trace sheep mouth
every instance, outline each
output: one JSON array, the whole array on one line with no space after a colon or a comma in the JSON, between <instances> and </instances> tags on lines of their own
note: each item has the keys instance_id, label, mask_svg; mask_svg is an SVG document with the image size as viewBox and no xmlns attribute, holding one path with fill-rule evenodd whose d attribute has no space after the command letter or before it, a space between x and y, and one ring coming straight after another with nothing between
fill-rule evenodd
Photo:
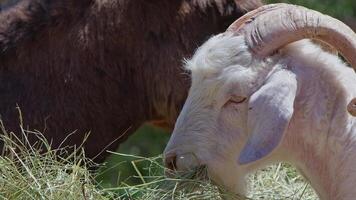
<instances>
[{"instance_id":1,"label":"sheep mouth","mask_svg":"<svg viewBox=\"0 0 356 200\"><path fill-rule=\"evenodd\" d=\"M208 169L207 165L201 165L199 166L194 168L191 173L191 177L190 178L195 180L208 181L209 179L208 173Z\"/></svg>"},{"instance_id":2,"label":"sheep mouth","mask_svg":"<svg viewBox=\"0 0 356 200\"><path fill-rule=\"evenodd\" d=\"M198 166L186 171L178 171L169 169L165 169L165 176L169 178L182 180L183 181L197 180L198 181L206 181L210 180L208 174L207 166L205 165L201 165L199 166Z\"/></svg>"}]
</instances>

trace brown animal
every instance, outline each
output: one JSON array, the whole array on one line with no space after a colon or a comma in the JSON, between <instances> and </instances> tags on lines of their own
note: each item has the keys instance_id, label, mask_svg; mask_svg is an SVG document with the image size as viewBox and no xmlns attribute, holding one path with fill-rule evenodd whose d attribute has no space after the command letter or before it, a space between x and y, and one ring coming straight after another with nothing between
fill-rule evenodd
<instances>
[{"instance_id":1,"label":"brown animal","mask_svg":"<svg viewBox=\"0 0 356 200\"><path fill-rule=\"evenodd\" d=\"M96 157L108 144L107 149L113 150L142 124L148 121L164 120L171 128L186 97L189 86L189 79L181 67L182 59L191 55L194 49L210 36L223 31L246 10L260 6L261 2L257 0L111 0L18 0L2 10L0 16L0 113L6 127L14 131L18 125L17 105L21 108L25 125L43 132L47 138L51 140L54 146L58 146L68 134L76 130L76 134L70 137L67 144L80 144L86 133L91 132L85 146L87 155L100 163L106 154Z\"/></svg>"}]
</instances>

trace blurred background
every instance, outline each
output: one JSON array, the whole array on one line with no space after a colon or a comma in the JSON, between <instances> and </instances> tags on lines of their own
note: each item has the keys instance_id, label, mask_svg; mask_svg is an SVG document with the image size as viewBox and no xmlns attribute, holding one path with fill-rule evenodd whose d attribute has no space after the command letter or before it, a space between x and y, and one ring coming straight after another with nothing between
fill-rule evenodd
<instances>
[{"instance_id":1,"label":"blurred background","mask_svg":"<svg viewBox=\"0 0 356 200\"><path fill-rule=\"evenodd\" d=\"M162 153L167 142L171 134L165 130L164 130L147 125L143 125L139 130L117 149L117 152L125 154L139 155L140 156L149 157L158 155ZM317 10L323 13L328 14L343 21L356 30L356 0L290 0L286 1L278 0L265 0L266 3L278 3L282 2L305 6L306 7ZM130 157L122 156L112 154L107 160L106 164L100 168L100 174L97 178L97 181L104 187L114 187L121 181L131 184L137 184L140 180L132 178L127 178L137 174L133 166L132 166Z\"/></svg>"}]
</instances>

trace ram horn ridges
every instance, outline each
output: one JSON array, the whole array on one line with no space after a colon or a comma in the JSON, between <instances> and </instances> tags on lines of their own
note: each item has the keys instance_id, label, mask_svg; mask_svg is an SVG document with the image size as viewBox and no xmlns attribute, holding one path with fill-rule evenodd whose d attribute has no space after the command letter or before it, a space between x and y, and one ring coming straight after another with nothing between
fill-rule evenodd
<instances>
[{"instance_id":1,"label":"ram horn ridges","mask_svg":"<svg viewBox=\"0 0 356 200\"><path fill-rule=\"evenodd\" d=\"M244 35L247 43L253 52L262 58L272 54L282 47L288 44L302 39L309 38L319 40L328 44L335 48L350 64L356 70L356 35L353 30L339 20L312 10L300 6L284 4L273 4L271 5L263 6L247 14L243 17L233 23L228 29L228 31ZM356 106L351 106L356 100L355 99L349 104L348 109L349 113L356 117Z\"/></svg>"}]
</instances>

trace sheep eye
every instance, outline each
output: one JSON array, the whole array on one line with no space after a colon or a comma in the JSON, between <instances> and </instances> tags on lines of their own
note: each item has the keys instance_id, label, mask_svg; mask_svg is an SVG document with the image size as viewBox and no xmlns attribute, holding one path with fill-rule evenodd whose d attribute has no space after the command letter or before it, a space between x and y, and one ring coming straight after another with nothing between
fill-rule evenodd
<instances>
[{"instance_id":1,"label":"sheep eye","mask_svg":"<svg viewBox=\"0 0 356 200\"><path fill-rule=\"evenodd\" d=\"M246 97L233 95L229 100L229 102L237 104L243 103L247 98Z\"/></svg>"}]
</instances>

